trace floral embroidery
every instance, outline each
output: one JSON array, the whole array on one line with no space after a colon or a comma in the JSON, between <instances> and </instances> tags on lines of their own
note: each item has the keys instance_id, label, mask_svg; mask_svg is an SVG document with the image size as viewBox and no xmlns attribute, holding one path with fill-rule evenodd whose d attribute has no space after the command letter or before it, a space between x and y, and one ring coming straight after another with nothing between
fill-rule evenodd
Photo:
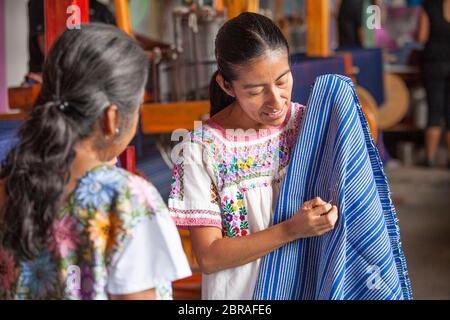
<instances>
[{"instance_id":1,"label":"floral embroidery","mask_svg":"<svg viewBox=\"0 0 450 320\"><path fill-rule=\"evenodd\" d=\"M131 191L132 195L137 197L137 202L143 205L146 209L150 209L155 210L154 205L161 201L155 201L156 194L154 188L149 186L149 183L142 178L137 176L132 176L129 178L129 182L128 186Z\"/></svg>"},{"instance_id":2,"label":"floral embroidery","mask_svg":"<svg viewBox=\"0 0 450 320\"><path fill-rule=\"evenodd\" d=\"M174 199L176 199L182 201L184 198L184 164L183 162L178 165L175 165L173 169L172 179L171 184L171 190L169 198Z\"/></svg>"},{"instance_id":3,"label":"floral embroidery","mask_svg":"<svg viewBox=\"0 0 450 320\"><path fill-rule=\"evenodd\" d=\"M81 232L78 228L76 219L67 215L61 219L54 222L52 228L52 235L49 242L49 250L56 255L58 255L64 258L68 256L72 252L76 249L80 241L79 237L80 237Z\"/></svg>"},{"instance_id":4,"label":"floral embroidery","mask_svg":"<svg viewBox=\"0 0 450 320\"><path fill-rule=\"evenodd\" d=\"M247 211L243 203L243 197L242 193L238 192L237 196L235 201L227 196L224 197L222 204L223 227L223 231L226 237L236 237L245 236L249 234L249 227L247 219Z\"/></svg>"},{"instance_id":5,"label":"floral embroidery","mask_svg":"<svg viewBox=\"0 0 450 320\"><path fill-rule=\"evenodd\" d=\"M91 206L99 209L104 208L105 211L109 211L109 207L112 203L112 199L116 193L123 178L115 173L114 170L100 170L95 172L92 171L83 178L83 182L77 189L75 194L77 202L81 208L85 208Z\"/></svg>"},{"instance_id":6,"label":"floral embroidery","mask_svg":"<svg viewBox=\"0 0 450 320\"><path fill-rule=\"evenodd\" d=\"M15 280L15 263L14 258L11 253L5 250L0 249L0 292L4 291L5 292L10 291L11 287Z\"/></svg>"},{"instance_id":7,"label":"floral embroidery","mask_svg":"<svg viewBox=\"0 0 450 320\"><path fill-rule=\"evenodd\" d=\"M113 248L117 245L117 235L121 233L127 231L122 227L123 221L113 213L107 214L97 211L94 216L94 218L89 221L89 227L90 239L94 245L94 247L102 252L110 253Z\"/></svg>"},{"instance_id":8,"label":"floral embroidery","mask_svg":"<svg viewBox=\"0 0 450 320\"><path fill-rule=\"evenodd\" d=\"M84 264L84 265L81 270L82 273L81 278L81 284L80 288L81 294L81 299L84 300L89 300L93 299L94 295L94 290L95 278L89 265L90 264Z\"/></svg>"},{"instance_id":9,"label":"floral embroidery","mask_svg":"<svg viewBox=\"0 0 450 320\"><path fill-rule=\"evenodd\" d=\"M220 197L216 187L212 181L211 180L210 187L210 193L211 203L214 204L219 205L220 203Z\"/></svg>"},{"instance_id":10,"label":"floral embroidery","mask_svg":"<svg viewBox=\"0 0 450 320\"><path fill-rule=\"evenodd\" d=\"M238 184L243 181L261 177L270 177L287 167L298 136L301 121L303 117L303 107L296 113L293 126L288 127L278 135L250 145L244 144L231 147L225 142L219 139L214 139L212 131L216 129L204 125L201 130L194 130L191 135L192 141L204 147L212 160L214 173L217 184L219 190Z\"/></svg>"},{"instance_id":11,"label":"floral embroidery","mask_svg":"<svg viewBox=\"0 0 450 320\"><path fill-rule=\"evenodd\" d=\"M8 297L20 299L107 299L105 289L108 279L108 270L130 236L132 229L142 217L154 215L155 210L165 207L161 198L151 193L155 191L153 186L123 170L105 165L95 168L81 178L67 205L60 213L50 229L47 250L31 261L15 261L12 255L0 247L0 298Z\"/></svg>"},{"instance_id":12,"label":"floral embroidery","mask_svg":"<svg viewBox=\"0 0 450 320\"><path fill-rule=\"evenodd\" d=\"M17 291L19 298L28 296L33 299L47 299L50 297L56 297L58 290L58 278L56 266L49 252L43 252L39 257L31 261L22 262L20 266L21 270Z\"/></svg>"},{"instance_id":13,"label":"floral embroidery","mask_svg":"<svg viewBox=\"0 0 450 320\"><path fill-rule=\"evenodd\" d=\"M79 274L73 271L72 274L68 274L66 280L66 295L71 299L92 300L95 296L95 284L96 280L89 263L83 263ZM76 278L79 277L79 279Z\"/></svg>"}]
</instances>

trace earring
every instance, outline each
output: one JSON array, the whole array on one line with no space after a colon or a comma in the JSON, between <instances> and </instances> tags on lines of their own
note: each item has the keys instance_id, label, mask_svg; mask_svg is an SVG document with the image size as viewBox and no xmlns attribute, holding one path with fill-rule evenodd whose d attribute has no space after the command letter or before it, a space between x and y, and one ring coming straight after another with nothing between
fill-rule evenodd
<instances>
[{"instance_id":1,"label":"earring","mask_svg":"<svg viewBox=\"0 0 450 320\"><path fill-rule=\"evenodd\" d=\"M120 132L120 129L118 128L116 128L115 133L117 136Z\"/></svg>"}]
</instances>

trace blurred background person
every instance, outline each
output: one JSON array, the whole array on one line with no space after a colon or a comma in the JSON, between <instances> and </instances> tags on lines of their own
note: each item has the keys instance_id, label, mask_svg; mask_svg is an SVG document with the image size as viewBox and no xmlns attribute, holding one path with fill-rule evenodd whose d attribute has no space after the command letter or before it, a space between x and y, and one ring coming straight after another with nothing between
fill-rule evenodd
<instances>
[{"instance_id":1,"label":"blurred background person","mask_svg":"<svg viewBox=\"0 0 450 320\"><path fill-rule=\"evenodd\" d=\"M422 62L422 72L424 85L426 92L429 111L428 116L428 123L425 135L426 147L426 159L424 164L428 167L434 167L436 160L436 155L442 134L442 130L443 121L445 124L445 136L447 144L447 167L450 168L450 0L426 0L423 4L423 8L420 19L420 25L418 35L419 41L425 45Z\"/></svg>"}]
</instances>

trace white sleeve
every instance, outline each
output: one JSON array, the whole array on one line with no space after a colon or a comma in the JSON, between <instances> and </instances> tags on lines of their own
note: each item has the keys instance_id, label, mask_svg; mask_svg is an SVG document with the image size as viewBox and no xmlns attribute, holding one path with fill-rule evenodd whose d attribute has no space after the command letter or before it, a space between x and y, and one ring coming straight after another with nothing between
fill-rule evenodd
<instances>
[{"instance_id":1,"label":"white sleeve","mask_svg":"<svg viewBox=\"0 0 450 320\"><path fill-rule=\"evenodd\" d=\"M203 226L216 227L222 230L222 219L220 205L220 199L217 188L212 179L213 173L211 169L211 161L205 153L202 146L196 143L183 143L183 154L179 162L174 166L171 190L168 203L169 211L177 226L184 228Z\"/></svg>"},{"instance_id":2,"label":"white sleeve","mask_svg":"<svg viewBox=\"0 0 450 320\"><path fill-rule=\"evenodd\" d=\"M162 210L149 217L144 217L135 227L130 237L124 246L121 254L110 269L107 286L108 293L119 295L135 293L166 285L170 282L190 276L191 272L188 262L182 247L180 237L175 225L167 210Z\"/></svg>"}]
</instances>

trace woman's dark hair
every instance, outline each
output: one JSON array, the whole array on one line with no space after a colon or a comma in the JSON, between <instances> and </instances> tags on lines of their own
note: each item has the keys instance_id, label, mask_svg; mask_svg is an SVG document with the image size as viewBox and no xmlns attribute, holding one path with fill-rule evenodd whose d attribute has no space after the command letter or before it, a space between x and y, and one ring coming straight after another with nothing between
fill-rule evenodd
<instances>
[{"instance_id":1,"label":"woman's dark hair","mask_svg":"<svg viewBox=\"0 0 450 320\"><path fill-rule=\"evenodd\" d=\"M19 143L8 155L2 165L0 172L0 178L5 184L6 201L0 213L0 244L12 250L19 257L31 259L37 256L47 241L50 227L63 203L66 186L70 178L70 171L75 155L74 146L80 141L95 134L99 121L107 107L114 104L118 107L121 118L120 128L126 129L140 105L147 77L148 63L146 54L132 38L115 27L101 24L87 24L78 29L64 31L54 44L46 60L43 72L43 85L32 112L19 130ZM106 146L96 142L96 147L100 149Z\"/></svg>"},{"instance_id":2,"label":"woman's dark hair","mask_svg":"<svg viewBox=\"0 0 450 320\"><path fill-rule=\"evenodd\" d=\"M213 76L210 85L210 97L211 109L210 114L212 116L225 108L233 102L234 98L226 94L221 88L215 79L219 72L228 83L238 78L234 70L236 66L241 65L261 56L268 50L285 50L289 55L289 46L287 41L281 31L272 20L262 15L254 13L247 12L241 14L225 23L218 32L215 42L215 53L219 70Z\"/></svg>"}]
</instances>

